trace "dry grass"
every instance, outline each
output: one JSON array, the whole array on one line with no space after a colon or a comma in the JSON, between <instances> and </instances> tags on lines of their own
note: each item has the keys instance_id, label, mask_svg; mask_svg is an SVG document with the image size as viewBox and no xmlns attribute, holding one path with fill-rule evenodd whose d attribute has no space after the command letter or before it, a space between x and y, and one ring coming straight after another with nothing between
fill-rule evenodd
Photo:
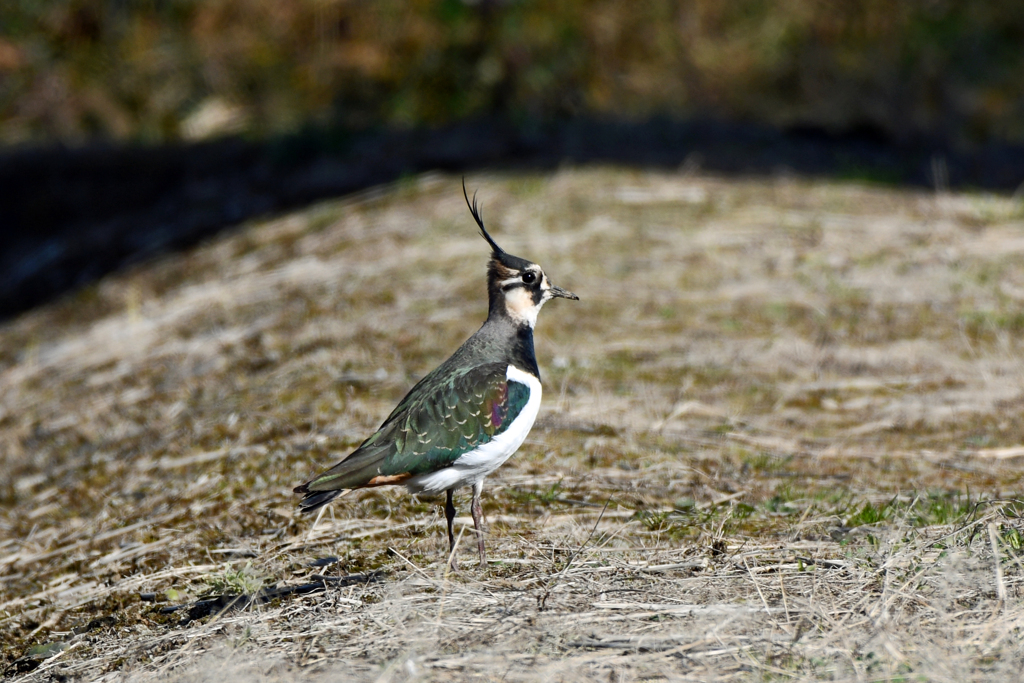
<instances>
[{"instance_id":1,"label":"dry grass","mask_svg":"<svg viewBox=\"0 0 1024 683\"><path fill-rule=\"evenodd\" d=\"M140 267L0 327L0 628L6 673L21 680L79 679L426 680L1012 680L1024 669L1021 468L1024 446L1021 333L1024 328L1024 209L1017 200L973 195L934 195L789 179L740 181L609 169L473 178L500 243L543 264L554 281L581 294L580 303L555 302L540 316L538 349L547 392L539 423L519 455L490 480L485 497L491 563L478 570L466 542L461 575L444 573L443 517L435 503L388 490L353 493L319 522L297 516L291 487L362 439L418 377L450 353L482 321L484 244L475 236L455 179L433 175L240 230L182 255ZM202 608L201 598L241 594L267 597L235 609ZM326 583L321 591L266 593L276 589Z\"/></svg>"}]
</instances>

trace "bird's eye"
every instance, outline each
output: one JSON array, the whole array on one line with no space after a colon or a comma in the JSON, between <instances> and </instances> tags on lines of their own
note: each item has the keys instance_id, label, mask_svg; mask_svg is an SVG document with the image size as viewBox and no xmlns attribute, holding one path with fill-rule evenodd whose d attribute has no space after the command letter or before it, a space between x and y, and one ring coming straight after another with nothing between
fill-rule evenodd
<instances>
[{"instance_id":1,"label":"bird's eye","mask_svg":"<svg viewBox=\"0 0 1024 683\"><path fill-rule=\"evenodd\" d=\"M530 271L523 273L522 278L523 283L528 284L532 284L536 281L537 277L535 272Z\"/></svg>"}]
</instances>

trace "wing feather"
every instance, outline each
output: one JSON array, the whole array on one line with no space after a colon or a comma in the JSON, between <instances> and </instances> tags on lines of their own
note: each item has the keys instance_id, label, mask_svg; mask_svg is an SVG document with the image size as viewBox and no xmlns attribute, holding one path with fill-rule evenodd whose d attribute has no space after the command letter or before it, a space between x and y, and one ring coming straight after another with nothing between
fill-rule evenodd
<instances>
[{"instance_id":1,"label":"wing feather","mask_svg":"<svg viewBox=\"0 0 1024 683\"><path fill-rule=\"evenodd\" d=\"M461 456L502 433L525 406L529 398L529 387L517 382L508 382L506 363L489 363L455 373L442 380L427 377L414 387L375 433L335 466L296 488L296 492L305 493L310 505L303 505L303 509L314 509L331 500L319 494L323 492L400 482L406 477L439 470L450 465Z\"/></svg>"}]
</instances>

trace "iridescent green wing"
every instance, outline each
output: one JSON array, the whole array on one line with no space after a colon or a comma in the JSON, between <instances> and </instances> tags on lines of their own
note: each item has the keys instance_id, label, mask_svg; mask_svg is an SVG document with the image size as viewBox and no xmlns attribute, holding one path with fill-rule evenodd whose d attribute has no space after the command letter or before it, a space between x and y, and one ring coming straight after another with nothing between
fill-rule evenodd
<instances>
[{"instance_id":1,"label":"iridescent green wing","mask_svg":"<svg viewBox=\"0 0 1024 683\"><path fill-rule=\"evenodd\" d=\"M490 363L438 376L429 376L414 387L376 433L336 466L308 483L308 491L321 491L400 482L409 476L435 471L450 465L461 456L486 443L507 429L529 400L529 387L521 383L508 381L506 363Z\"/></svg>"}]
</instances>

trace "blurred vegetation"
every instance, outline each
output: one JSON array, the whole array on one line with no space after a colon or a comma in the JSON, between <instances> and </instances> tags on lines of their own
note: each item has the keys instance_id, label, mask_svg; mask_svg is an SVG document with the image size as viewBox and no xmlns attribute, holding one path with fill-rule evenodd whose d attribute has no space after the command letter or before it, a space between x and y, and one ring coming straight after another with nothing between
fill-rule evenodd
<instances>
[{"instance_id":1,"label":"blurred vegetation","mask_svg":"<svg viewBox=\"0 0 1024 683\"><path fill-rule=\"evenodd\" d=\"M708 115L787 126L811 126L835 132L869 132L903 140L921 135L941 135L963 143L1024 140L1024 4L1017 0L830 0L651 0L641 3L624 0L288 0L6 0L0 4L0 142L52 140L75 142L95 138L154 142L240 132L261 136L313 125L371 126L436 124L463 118L498 114L526 121L585 114L627 117Z\"/></svg>"}]
</instances>

